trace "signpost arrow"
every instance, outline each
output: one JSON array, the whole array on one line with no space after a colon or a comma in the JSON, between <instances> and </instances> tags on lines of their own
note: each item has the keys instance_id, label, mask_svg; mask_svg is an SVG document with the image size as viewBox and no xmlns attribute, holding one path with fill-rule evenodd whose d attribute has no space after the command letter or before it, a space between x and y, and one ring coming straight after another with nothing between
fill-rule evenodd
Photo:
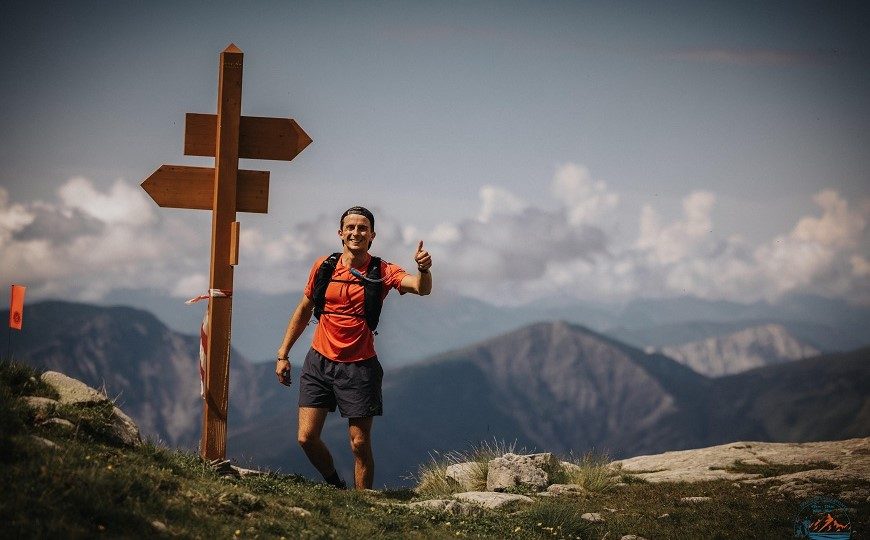
<instances>
[{"instance_id":1,"label":"signpost arrow","mask_svg":"<svg viewBox=\"0 0 870 540\"><path fill-rule=\"evenodd\" d=\"M238 157L243 158L278 160L290 161L313 141L293 119L241 116L239 128ZM217 115L194 113L186 113L184 155L205 156L215 157L215 145L217 129Z\"/></svg>"},{"instance_id":2,"label":"signpost arrow","mask_svg":"<svg viewBox=\"0 0 870 540\"><path fill-rule=\"evenodd\" d=\"M200 452L205 459L224 459L226 452L226 440L229 380L229 360L233 279L233 266L238 263L239 224L235 219L237 212L267 213L268 206L269 171L238 170L238 158L266 159L290 161L313 141L294 120L287 118L273 118L241 116L241 101L243 52L232 43L220 55L217 114L187 113L185 121L185 137L184 150L185 155L214 156L215 168L163 165L142 182L142 187L160 207L212 210L212 237L209 288L221 294L210 294L207 318L207 353L204 382L205 394Z\"/></svg>"},{"instance_id":3,"label":"signpost arrow","mask_svg":"<svg viewBox=\"0 0 870 540\"><path fill-rule=\"evenodd\" d=\"M160 207L213 210L215 168L174 165L163 165L142 182L141 186ZM239 170L236 185L236 212L268 213L269 171Z\"/></svg>"}]
</instances>

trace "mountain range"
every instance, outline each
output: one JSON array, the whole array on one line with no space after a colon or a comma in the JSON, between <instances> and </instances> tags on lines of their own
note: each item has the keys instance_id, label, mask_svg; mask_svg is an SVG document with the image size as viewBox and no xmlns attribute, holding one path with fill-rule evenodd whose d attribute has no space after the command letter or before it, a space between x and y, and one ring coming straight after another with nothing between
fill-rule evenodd
<instances>
[{"instance_id":1,"label":"mountain range","mask_svg":"<svg viewBox=\"0 0 870 540\"><path fill-rule=\"evenodd\" d=\"M579 301L568 297L543 299L529 305L505 307L437 290L426 298L391 293L385 301L378 338L378 350L384 364L391 367L406 365L541 321L564 321L580 325L639 348L673 346L723 336L749 328L772 324L779 324L801 343L825 353L851 350L870 344L870 307L855 306L844 301L812 296L789 296L775 303L757 302L750 304L706 300L690 297L634 300L624 304L605 305ZM271 360L302 292L267 294L241 290L233 298L233 345L244 355L254 361ZM158 291L114 290L104 301L104 305L127 305L150 311L175 331L191 334L198 332L203 307L185 307L182 299L167 297ZM310 330L300 340L310 342Z\"/></svg>"},{"instance_id":2,"label":"mountain range","mask_svg":"<svg viewBox=\"0 0 870 540\"><path fill-rule=\"evenodd\" d=\"M659 352L687 366L701 374L713 377L742 372L753 368L811 357L820 354L820 350L797 339L782 324L765 324L743 329L725 336L708 338L679 345L666 346L659 349L647 347L647 352Z\"/></svg>"},{"instance_id":3,"label":"mountain range","mask_svg":"<svg viewBox=\"0 0 870 540\"><path fill-rule=\"evenodd\" d=\"M659 353L652 354L584 327L564 322L537 323L401 368L388 368L384 379L385 416L375 421L374 440L378 484L399 485L433 452L457 451L483 441L515 441L518 446L561 453L584 452L594 447L618 457L717 444L734 440L813 441L870 435L870 348L781 363L710 379ZM16 358L40 368L59 370L96 387L103 386L137 422L145 434L171 445L195 449L200 429L201 401L199 397L197 338L175 333L148 312L125 307L106 307L51 301L26 306L24 331L15 341ZM243 463L316 476L295 441L297 387L286 388L275 381L272 363L256 364L232 351L228 454ZM323 433L341 470L348 474L350 463L345 421L332 414Z\"/></svg>"}]
</instances>

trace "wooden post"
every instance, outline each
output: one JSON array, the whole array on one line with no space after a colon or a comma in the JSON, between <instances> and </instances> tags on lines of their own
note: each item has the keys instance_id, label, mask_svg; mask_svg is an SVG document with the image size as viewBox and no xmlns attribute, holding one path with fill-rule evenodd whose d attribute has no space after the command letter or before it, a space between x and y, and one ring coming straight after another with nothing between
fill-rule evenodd
<instances>
[{"instance_id":1,"label":"wooden post","mask_svg":"<svg viewBox=\"0 0 870 540\"><path fill-rule=\"evenodd\" d=\"M230 263L230 253L232 242L232 224L236 219L236 181L238 173L238 141L241 112L241 99L243 64L243 53L232 43L221 53L217 113L218 125L216 143L214 193L210 277L209 289L233 290L233 267ZM208 339L205 390L208 395L204 405L201 453L207 459L224 458L226 453L226 438L228 403L229 363L232 299L230 295L225 297L212 296L209 300Z\"/></svg>"},{"instance_id":2,"label":"wooden post","mask_svg":"<svg viewBox=\"0 0 870 540\"><path fill-rule=\"evenodd\" d=\"M209 295L207 355L204 380L205 392L202 435L200 447L201 456L209 460L225 458L227 425L233 277L233 266L238 264L239 224L236 220L236 212L268 212L269 171L238 170L238 158L268 159L290 161L313 141L292 118L241 117L241 103L243 52L232 43L220 55L217 115L187 113L185 125L185 155L215 156L215 168L163 165L140 184L160 207L212 210L212 238L209 289L222 291L221 295Z\"/></svg>"}]
</instances>

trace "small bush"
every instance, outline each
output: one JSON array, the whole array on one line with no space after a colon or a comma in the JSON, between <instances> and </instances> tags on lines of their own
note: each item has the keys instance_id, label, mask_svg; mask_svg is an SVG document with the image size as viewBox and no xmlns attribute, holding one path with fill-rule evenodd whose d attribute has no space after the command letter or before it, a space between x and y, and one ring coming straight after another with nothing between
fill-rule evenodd
<instances>
[{"instance_id":1,"label":"small bush","mask_svg":"<svg viewBox=\"0 0 870 540\"><path fill-rule=\"evenodd\" d=\"M482 491L486 489L489 462L508 453L525 453L526 449L517 447L516 441L509 443L495 440L491 441L483 441L464 451L453 451L440 455L430 455L430 461L420 467L418 474L413 478L417 484L416 492L421 496L430 497L445 497L466 489L458 483L446 477L446 470L449 465L464 463L472 463L476 465L473 470L470 489L476 491Z\"/></svg>"},{"instance_id":2,"label":"small bush","mask_svg":"<svg viewBox=\"0 0 870 540\"><path fill-rule=\"evenodd\" d=\"M605 454L600 454L593 452L588 452L580 456L571 456L567 461L568 465L563 466L562 474L566 483L581 485L587 492L598 493L611 489L619 479L619 473L610 467L609 457Z\"/></svg>"}]
</instances>

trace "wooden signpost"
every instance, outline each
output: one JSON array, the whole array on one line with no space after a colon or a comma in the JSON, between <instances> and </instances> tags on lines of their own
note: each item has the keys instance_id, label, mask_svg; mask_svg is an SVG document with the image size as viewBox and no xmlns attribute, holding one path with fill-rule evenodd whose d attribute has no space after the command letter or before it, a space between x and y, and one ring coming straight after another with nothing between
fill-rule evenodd
<instances>
[{"instance_id":1,"label":"wooden signpost","mask_svg":"<svg viewBox=\"0 0 870 540\"><path fill-rule=\"evenodd\" d=\"M225 459L228 402L233 266L238 263L239 224L236 220L236 212L266 213L268 209L269 171L238 170L238 158L291 160L313 141L293 119L241 116L241 103L243 52L231 43L220 55L217 114L186 114L184 150L185 155L214 156L215 168L163 165L142 182L141 186L159 206L172 208L205 209L212 211L212 234L209 290L222 291L224 295L209 294L207 358L204 381L205 398L200 453L205 459Z\"/></svg>"}]
</instances>

